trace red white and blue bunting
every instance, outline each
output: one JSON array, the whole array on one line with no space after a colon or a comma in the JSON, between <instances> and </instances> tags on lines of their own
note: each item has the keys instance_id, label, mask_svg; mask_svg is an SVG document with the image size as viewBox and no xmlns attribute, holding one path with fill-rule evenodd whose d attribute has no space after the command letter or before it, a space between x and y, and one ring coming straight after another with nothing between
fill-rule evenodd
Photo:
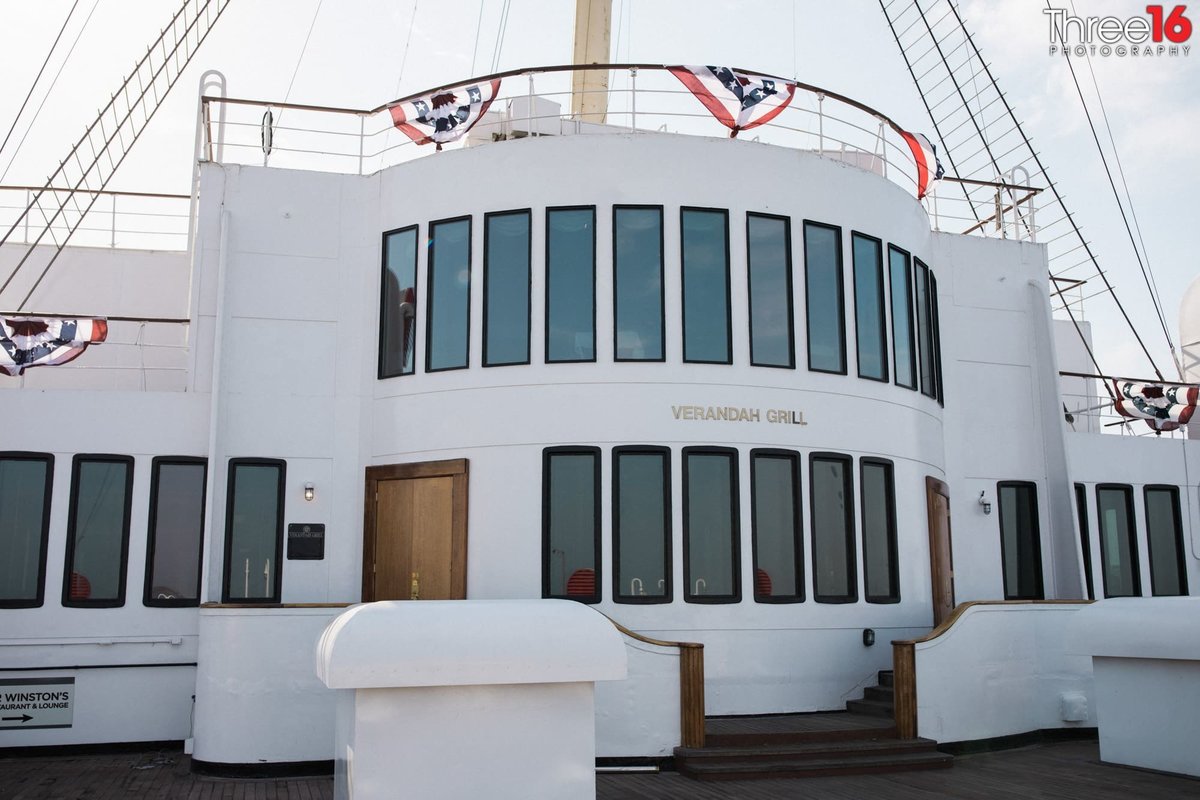
<instances>
[{"instance_id":1,"label":"red white and blue bunting","mask_svg":"<svg viewBox=\"0 0 1200 800\"><path fill-rule=\"evenodd\" d=\"M716 119L731 130L730 138L736 137L739 131L748 130L768 122L784 110L792 100L797 84L772 78L736 71L726 67L712 66L676 66L668 68L696 97Z\"/></svg>"},{"instance_id":2,"label":"red white and blue bunting","mask_svg":"<svg viewBox=\"0 0 1200 800\"><path fill-rule=\"evenodd\" d=\"M59 365L73 360L82 354L89 344L104 342L107 335L107 322L102 319L72 319L29 317L0 318L0 371L10 376L20 376L24 370L32 367Z\"/></svg>"},{"instance_id":3,"label":"red white and blue bunting","mask_svg":"<svg viewBox=\"0 0 1200 800\"><path fill-rule=\"evenodd\" d=\"M911 149L917 172L917 199L923 199L934 184L944 176L944 168L937 156L937 149L924 134L900 131L902 137Z\"/></svg>"},{"instance_id":4,"label":"red white and blue bunting","mask_svg":"<svg viewBox=\"0 0 1200 800\"><path fill-rule=\"evenodd\" d=\"M1171 431L1190 422L1200 399L1200 388L1189 386L1150 384L1114 379L1115 399L1114 407L1118 414L1127 417L1146 420L1151 427L1160 431Z\"/></svg>"},{"instance_id":5,"label":"red white and blue bunting","mask_svg":"<svg viewBox=\"0 0 1200 800\"><path fill-rule=\"evenodd\" d=\"M424 96L393 105L389 109L394 125L418 144L436 143L438 151L446 144L456 141L466 134L487 111L499 92L500 78L440 90Z\"/></svg>"}]
</instances>

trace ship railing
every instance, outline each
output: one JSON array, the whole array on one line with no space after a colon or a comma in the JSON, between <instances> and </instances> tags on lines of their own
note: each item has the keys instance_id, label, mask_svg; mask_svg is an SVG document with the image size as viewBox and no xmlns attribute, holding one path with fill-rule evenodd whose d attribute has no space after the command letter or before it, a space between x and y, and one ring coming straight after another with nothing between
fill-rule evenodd
<instances>
[{"instance_id":1,"label":"ship railing","mask_svg":"<svg viewBox=\"0 0 1200 800\"><path fill-rule=\"evenodd\" d=\"M189 195L179 194L52 188L44 192L65 200L72 194L99 196L70 238L70 246L148 250L185 251L188 247ZM0 185L0 229L8 230L32 204L35 196L44 190L42 186ZM64 239L68 234L68 226L62 218L49 225L48 236L39 236L47 227L47 220L26 214L10 241L28 244L39 240L47 244Z\"/></svg>"},{"instance_id":2,"label":"ship railing","mask_svg":"<svg viewBox=\"0 0 1200 800\"><path fill-rule=\"evenodd\" d=\"M1106 390L1104 382L1114 380L1084 373L1060 372L1060 394L1064 424L1071 432L1176 439L1187 439L1189 425L1184 425L1172 430L1161 431L1150 426L1145 419L1123 416L1116 411L1113 398ZM1127 379L1142 383L1164 383L1154 379Z\"/></svg>"},{"instance_id":3,"label":"ship railing","mask_svg":"<svg viewBox=\"0 0 1200 800\"><path fill-rule=\"evenodd\" d=\"M517 139L588 134L679 134L726 137L730 134L663 65L646 64L548 66L511 70L426 89L369 110L206 95L200 96L198 126L200 160L363 175L438 152L433 146L416 144L393 125L389 109L408 100L473 83L501 78L501 89L488 111L462 140L444 145L444 150L483 146ZM885 114L843 95L799 81L792 102L769 123L738 133L741 140L811 152L877 174L915 195L918 169L899 125ZM1040 189L1029 186L1016 171L988 181L959 180L949 175L922 199L935 230L1036 241L1035 199ZM575 71L608 72L609 88L590 92L572 92L571 81ZM573 115L571 102L581 95L605 95L606 113ZM995 209L989 216L977 209Z\"/></svg>"}]
</instances>

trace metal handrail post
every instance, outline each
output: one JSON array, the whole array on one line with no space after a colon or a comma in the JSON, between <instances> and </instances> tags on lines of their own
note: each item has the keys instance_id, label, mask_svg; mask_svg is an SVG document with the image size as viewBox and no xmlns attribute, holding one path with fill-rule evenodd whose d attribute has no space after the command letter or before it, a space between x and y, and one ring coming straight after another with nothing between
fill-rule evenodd
<instances>
[{"instance_id":1,"label":"metal handrail post","mask_svg":"<svg viewBox=\"0 0 1200 800\"><path fill-rule=\"evenodd\" d=\"M819 138L818 149L818 154L822 156L824 152L823 115L823 102L826 96L822 93L818 93L817 97L818 101L818 134Z\"/></svg>"},{"instance_id":2,"label":"metal handrail post","mask_svg":"<svg viewBox=\"0 0 1200 800\"><path fill-rule=\"evenodd\" d=\"M365 116L360 116L359 146L358 157L358 176L363 174L364 148L365 126Z\"/></svg>"},{"instance_id":3,"label":"metal handrail post","mask_svg":"<svg viewBox=\"0 0 1200 800\"><path fill-rule=\"evenodd\" d=\"M635 133L637 128L636 119L637 110L636 106L637 90L636 86L638 69L635 67L630 68L631 82L631 131Z\"/></svg>"},{"instance_id":4,"label":"metal handrail post","mask_svg":"<svg viewBox=\"0 0 1200 800\"><path fill-rule=\"evenodd\" d=\"M110 247L115 248L116 240L117 195L114 193L111 197Z\"/></svg>"}]
</instances>

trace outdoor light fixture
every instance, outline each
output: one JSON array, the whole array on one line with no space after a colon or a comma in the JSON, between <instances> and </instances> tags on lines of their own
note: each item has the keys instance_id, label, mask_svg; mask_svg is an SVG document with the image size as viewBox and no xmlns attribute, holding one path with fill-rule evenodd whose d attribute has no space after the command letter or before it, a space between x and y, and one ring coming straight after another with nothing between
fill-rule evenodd
<instances>
[{"instance_id":1,"label":"outdoor light fixture","mask_svg":"<svg viewBox=\"0 0 1200 800\"><path fill-rule=\"evenodd\" d=\"M875 641L875 630L868 628L863 630L862 637L863 645L868 647L874 645Z\"/></svg>"},{"instance_id":2,"label":"outdoor light fixture","mask_svg":"<svg viewBox=\"0 0 1200 800\"><path fill-rule=\"evenodd\" d=\"M304 486L304 499L307 501L313 501L315 496L315 489L313 483L306 483Z\"/></svg>"},{"instance_id":3,"label":"outdoor light fixture","mask_svg":"<svg viewBox=\"0 0 1200 800\"><path fill-rule=\"evenodd\" d=\"M979 505L982 507L984 515L989 515L992 509L992 505L990 501L986 499L984 491L981 491L978 501Z\"/></svg>"}]
</instances>

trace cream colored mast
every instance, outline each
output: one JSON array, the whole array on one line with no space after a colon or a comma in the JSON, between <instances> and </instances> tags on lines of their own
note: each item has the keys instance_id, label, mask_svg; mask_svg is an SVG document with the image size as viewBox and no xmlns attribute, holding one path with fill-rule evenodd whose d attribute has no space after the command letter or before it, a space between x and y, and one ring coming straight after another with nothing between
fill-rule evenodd
<instances>
[{"instance_id":1,"label":"cream colored mast","mask_svg":"<svg viewBox=\"0 0 1200 800\"><path fill-rule=\"evenodd\" d=\"M609 63L611 17L611 0L577 0L575 24L574 61L576 65ZM577 119L590 122L605 123L608 98L608 72L603 70L581 70L573 73L572 98L572 114Z\"/></svg>"}]
</instances>

